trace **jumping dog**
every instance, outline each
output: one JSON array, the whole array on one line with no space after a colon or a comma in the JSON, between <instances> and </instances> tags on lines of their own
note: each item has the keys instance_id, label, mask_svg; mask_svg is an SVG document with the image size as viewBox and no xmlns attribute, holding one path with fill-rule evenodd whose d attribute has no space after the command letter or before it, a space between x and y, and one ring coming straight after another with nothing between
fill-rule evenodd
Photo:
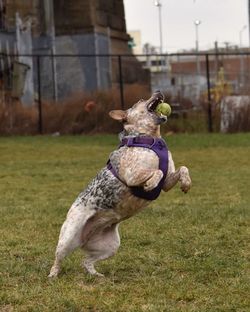
<instances>
[{"instance_id":1,"label":"jumping dog","mask_svg":"<svg viewBox=\"0 0 250 312\"><path fill-rule=\"evenodd\" d=\"M120 246L120 239L118 229L120 222L131 217L143 209L159 196L161 190L167 192L179 182L181 190L186 193L191 188L191 181L188 168L183 166L176 170L171 154L160 134L160 125L167 121L167 117L154 112L157 105L165 99L160 91L156 91L148 100L140 100L129 109L125 111L121 110L114 110L109 113L110 117L123 123L124 129L120 135L120 146L111 153L107 164L90 183L83 192L81 192L69 210L61 229L55 255L55 260L48 277L56 277L60 270L62 259L78 247L83 249L85 256L83 265L89 274L103 276L95 270L94 264L98 261L103 260L114 255Z\"/></svg>"}]
</instances>

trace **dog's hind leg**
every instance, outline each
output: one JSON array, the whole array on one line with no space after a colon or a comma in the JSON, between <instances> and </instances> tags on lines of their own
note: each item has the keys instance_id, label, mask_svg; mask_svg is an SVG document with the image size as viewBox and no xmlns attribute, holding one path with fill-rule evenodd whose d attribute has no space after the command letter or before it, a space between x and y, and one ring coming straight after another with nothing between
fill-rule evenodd
<instances>
[{"instance_id":1,"label":"dog's hind leg","mask_svg":"<svg viewBox=\"0 0 250 312\"><path fill-rule=\"evenodd\" d=\"M93 275L104 276L95 270L94 264L98 261L106 259L114 255L119 247L120 245L120 239L118 229L118 224L114 224L110 226L99 231L94 233L90 238L83 248L86 254L83 265L89 274Z\"/></svg>"},{"instance_id":2,"label":"dog's hind leg","mask_svg":"<svg viewBox=\"0 0 250 312\"><path fill-rule=\"evenodd\" d=\"M55 255L55 260L48 277L55 277L59 274L62 260L75 249L82 245L82 240L81 233L82 235L82 230L87 221L95 212L94 209L92 212L86 211L85 207L74 207L74 206L70 209L65 221L62 226L60 233Z\"/></svg>"}]
</instances>

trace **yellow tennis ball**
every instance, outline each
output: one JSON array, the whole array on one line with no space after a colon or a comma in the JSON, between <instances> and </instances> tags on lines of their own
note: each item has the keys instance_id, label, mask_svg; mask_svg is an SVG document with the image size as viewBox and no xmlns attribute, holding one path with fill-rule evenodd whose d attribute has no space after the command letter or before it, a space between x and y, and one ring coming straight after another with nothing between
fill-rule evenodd
<instances>
[{"instance_id":1,"label":"yellow tennis ball","mask_svg":"<svg viewBox=\"0 0 250 312\"><path fill-rule=\"evenodd\" d=\"M167 103L162 103L158 104L155 111L157 111L155 112L166 116L168 116L166 117L170 116L171 112L171 106Z\"/></svg>"}]
</instances>

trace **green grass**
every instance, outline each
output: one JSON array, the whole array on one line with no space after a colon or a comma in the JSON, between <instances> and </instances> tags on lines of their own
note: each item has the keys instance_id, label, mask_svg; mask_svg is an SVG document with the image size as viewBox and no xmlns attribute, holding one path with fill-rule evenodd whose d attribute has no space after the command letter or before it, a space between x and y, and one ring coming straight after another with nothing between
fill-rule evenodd
<instances>
[{"instance_id":1,"label":"green grass","mask_svg":"<svg viewBox=\"0 0 250 312\"><path fill-rule=\"evenodd\" d=\"M167 140L177 166L184 164L190 168L193 184L192 190L185 196L177 187L169 192L164 194L142 213L124 222L120 228L122 244L116 256L97 265L98 270L106 275L105 280L87 276L81 267L82 254L80 249L65 260L60 277L52 282L46 278L52 264L59 231L69 207L80 191L105 163L109 154L117 144L117 138L113 136L65 137L20 137L0 138L0 200L1 222L0 233L1 237L0 280L0 311L155 311L212 311L250 311L250 253L249 244L250 206L250 134L224 135L215 134L185 135L169 136Z\"/></svg>"}]
</instances>

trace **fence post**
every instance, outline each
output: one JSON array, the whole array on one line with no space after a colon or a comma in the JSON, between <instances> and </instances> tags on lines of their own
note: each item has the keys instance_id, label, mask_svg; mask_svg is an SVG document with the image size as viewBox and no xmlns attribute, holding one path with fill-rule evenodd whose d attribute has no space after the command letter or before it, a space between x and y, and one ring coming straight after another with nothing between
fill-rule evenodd
<instances>
[{"instance_id":1,"label":"fence post","mask_svg":"<svg viewBox=\"0 0 250 312\"><path fill-rule=\"evenodd\" d=\"M119 78L120 92L121 108L123 111L125 107L124 102L124 98L123 81L122 66L122 62L121 55L118 55L118 59L119 71Z\"/></svg>"},{"instance_id":2,"label":"fence post","mask_svg":"<svg viewBox=\"0 0 250 312\"><path fill-rule=\"evenodd\" d=\"M212 117L211 94L210 76L209 58L209 56L210 55L206 54L206 69L207 87L207 92L208 110L208 130L209 132L213 132L213 124Z\"/></svg>"},{"instance_id":3,"label":"fence post","mask_svg":"<svg viewBox=\"0 0 250 312\"><path fill-rule=\"evenodd\" d=\"M42 113L42 109L41 92L41 85L40 68L40 56L37 55L37 59L36 57L37 63L37 76L38 94L38 132L41 134L43 134L43 126Z\"/></svg>"}]
</instances>

